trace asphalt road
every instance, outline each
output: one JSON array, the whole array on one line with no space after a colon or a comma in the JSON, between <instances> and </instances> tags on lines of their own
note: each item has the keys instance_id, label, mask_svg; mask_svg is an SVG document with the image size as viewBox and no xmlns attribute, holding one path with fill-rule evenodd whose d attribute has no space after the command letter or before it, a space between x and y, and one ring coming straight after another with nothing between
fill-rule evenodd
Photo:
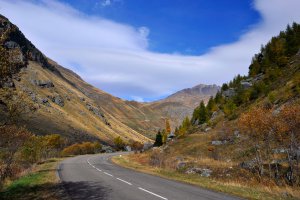
<instances>
[{"instance_id":1,"label":"asphalt road","mask_svg":"<svg viewBox=\"0 0 300 200\"><path fill-rule=\"evenodd\" d=\"M239 199L228 195L207 190L187 184L169 180L155 176L142 173L120 167L110 162L110 157L121 153L113 153L111 154L87 155L74 157L65 160L59 165L58 174L62 182L63 187L68 195L70 199L96 200L178 200L201 200L208 199L212 200L221 199L226 200Z\"/></svg>"}]
</instances>

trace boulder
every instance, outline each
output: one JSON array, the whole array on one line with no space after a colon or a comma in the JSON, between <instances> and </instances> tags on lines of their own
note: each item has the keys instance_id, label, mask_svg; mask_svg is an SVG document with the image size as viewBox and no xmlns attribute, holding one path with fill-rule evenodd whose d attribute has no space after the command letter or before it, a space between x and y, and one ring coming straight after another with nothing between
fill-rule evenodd
<instances>
[{"instance_id":1,"label":"boulder","mask_svg":"<svg viewBox=\"0 0 300 200\"><path fill-rule=\"evenodd\" d=\"M212 170L208 169L204 169L206 168L202 169L201 176L207 177L211 176Z\"/></svg>"},{"instance_id":2,"label":"boulder","mask_svg":"<svg viewBox=\"0 0 300 200\"><path fill-rule=\"evenodd\" d=\"M236 93L234 89L233 88L229 88L229 89L223 92L223 95L227 98L229 98L235 95Z\"/></svg>"},{"instance_id":3,"label":"boulder","mask_svg":"<svg viewBox=\"0 0 300 200\"><path fill-rule=\"evenodd\" d=\"M38 101L38 103L45 105L49 107L50 105L50 104L47 98L39 98Z\"/></svg>"},{"instance_id":4,"label":"boulder","mask_svg":"<svg viewBox=\"0 0 300 200\"><path fill-rule=\"evenodd\" d=\"M211 130L212 128L211 127L207 127L207 129L206 127L204 131L207 132Z\"/></svg>"},{"instance_id":5,"label":"boulder","mask_svg":"<svg viewBox=\"0 0 300 200\"><path fill-rule=\"evenodd\" d=\"M129 151L128 152L132 151L132 148L129 146L125 146L125 151Z\"/></svg>"},{"instance_id":6,"label":"boulder","mask_svg":"<svg viewBox=\"0 0 300 200\"><path fill-rule=\"evenodd\" d=\"M252 160L248 161L244 161L238 165L240 166L240 167L244 169L251 170L255 167L255 162Z\"/></svg>"},{"instance_id":7,"label":"boulder","mask_svg":"<svg viewBox=\"0 0 300 200\"><path fill-rule=\"evenodd\" d=\"M62 107L64 106L64 102L63 98L59 95L55 96L51 96L49 95L47 96L50 100L51 99L52 102Z\"/></svg>"},{"instance_id":8,"label":"boulder","mask_svg":"<svg viewBox=\"0 0 300 200\"><path fill-rule=\"evenodd\" d=\"M151 149L153 146L153 144L149 142L145 142L147 143L144 143L143 147L143 151L145 151Z\"/></svg>"},{"instance_id":9,"label":"boulder","mask_svg":"<svg viewBox=\"0 0 300 200\"><path fill-rule=\"evenodd\" d=\"M20 47L19 44L13 41L9 41L5 43L4 46L9 49L19 48Z\"/></svg>"},{"instance_id":10,"label":"boulder","mask_svg":"<svg viewBox=\"0 0 300 200\"><path fill-rule=\"evenodd\" d=\"M235 130L234 133L234 137L236 138L240 138L240 132L237 130Z\"/></svg>"},{"instance_id":11,"label":"boulder","mask_svg":"<svg viewBox=\"0 0 300 200\"><path fill-rule=\"evenodd\" d=\"M49 88L54 87L54 85L50 80L46 81L38 80L32 80L32 82L31 80L32 84L36 85L42 88Z\"/></svg>"},{"instance_id":12,"label":"boulder","mask_svg":"<svg viewBox=\"0 0 300 200\"><path fill-rule=\"evenodd\" d=\"M252 87L252 83L251 82L243 81L242 80L241 85L243 89L247 89L251 87Z\"/></svg>"},{"instance_id":13,"label":"boulder","mask_svg":"<svg viewBox=\"0 0 300 200\"><path fill-rule=\"evenodd\" d=\"M62 97L60 96L55 96L54 99L54 103L55 103L60 106L63 107L64 105L64 101Z\"/></svg>"},{"instance_id":14,"label":"boulder","mask_svg":"<svg viewBox=\"0 0 300 200\"><path fill-rule=\"evenodd\" d=\"M212 145L217 145L215 146L219 145L222 145L227 143L229 141L225 140L221 141L222 140L216 140L211 142Z\"/></svg>"},{"instance_id":15,"label":"boulder","mask_svg":"<svg viewBox=\"0 0 300 200\"><path fill-rule=\"evenodd\" d=\"M189 169L184 173L189 174L199 174L204 177L208 177L211 176L212 170L207 168L202 168L194 167Z\"/></svg>"},{"instance_id":16,"label":"boulder","mask_svg":"<svg viewBox=\"0 0 300 200\"><path fill-rule=\"evenodd\" d=\"M211 120L215 120L216 118L220 116L224 116L225 115L223 111L222 110L218 110L218 111L213 112L211 119Z\"/></svg>"},{"instance_id":17,"label":"boulder","mask_svg":"<svg viewBox=\"0 0 300 200\"><path fill-rule=\"evenodd\" d=\"M187 163L183 161L179 161L176 166L177 171L178 170L180 170L184 169L187 165Z\"/></svg>"},{"instance_id":18,"label":"boulder","mask_svg":"<svg viewBox=\"0 0 300 200\"><path fill-rule=\"evenodd\" d=\"M110 146L102 145L102 151L106 153L112 153L116 151Z\"/></svg>"},{"instance_id":19,"label":"boulder","mask_svg":"<svg viewBox=\"0 0 300 200\"><path fill-rule=\"evenodd\" d=\"M278 148L276 149L272 149L273 153L276 154L283 154L288 152L288 149L282 148Z\"/></svg>"},{"instance_id":20,"label":"boulder","mask_svg":"<svg viewBox=\"0 0 300 200\"><path fill-rule=\"evenodd\" d=\"M264 74L262 73L257 74L254 78L253 77L252 83L254 83L263 79L264 78Z\"/></svg>"},{"instance_id":21,"label":"boulder","mask_svg":"<svg viewBox=\"0 0 300 200\"><path fill-rule=\"evenodd\" d=\"M0 82L0 88L2 86L4 88L14 88L15 86L15 85L12 79L10 78L7 79Z\"/></svg>"}]
</instances>

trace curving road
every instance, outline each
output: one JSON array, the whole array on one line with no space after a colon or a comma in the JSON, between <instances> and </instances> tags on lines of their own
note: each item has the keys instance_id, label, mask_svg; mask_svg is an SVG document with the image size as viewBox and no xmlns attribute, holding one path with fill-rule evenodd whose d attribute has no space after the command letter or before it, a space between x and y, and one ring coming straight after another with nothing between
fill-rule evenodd
<instances>
[{"instance_id":1,"label":"curving road","mask_svg":"<svg viewBox=\"0 0 300 200\"><path fill-rule=\"evenodd\" d=\"M67 193L70 199L96 200L178 200L188 200L221 199L226 200L239 199L228 195L207 190L201 188L186 184L138 172L117 166L110 162L110 157L121 154L123 153L113 153L111 154L87 155L70 158L63 161L60 165L58 170L58 174Z\"/></svg>"}]
</instances>

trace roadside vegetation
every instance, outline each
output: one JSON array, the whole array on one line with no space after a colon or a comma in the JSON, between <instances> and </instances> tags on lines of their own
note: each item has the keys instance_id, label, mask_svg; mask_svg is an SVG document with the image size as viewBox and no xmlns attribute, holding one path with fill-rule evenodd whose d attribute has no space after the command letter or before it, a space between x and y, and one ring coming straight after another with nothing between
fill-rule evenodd
<instances>
[{"instance_id":1,"label":"roadside vegetation","mask_svg":"<svg viewBox=\"0 0 300 200\"><path fill-rule=\"evenodd\" d=\"M153 149L144 153L114 158L115 162L128 167L186 182L252 199L299 199L300 195L300 114L300 25L295 23L276 36L272 38L269 43L262 47L260 52L253 57L248 76L237 75L232 81L224 84L216 96L210 98L207 104L199 101L199 106L195 109L191 118L186 117L180 126L173 131L169 127L169 123L166 119L166 128L158 131Z\"/></svg>"},{"instance_id":2,"label":"roadside vegetation","mask_svg":"<svg viewBox=\"0 0 300 200\"><path fill-rule=\"evenodd\" d=\"M56 169L58 162L62 159L49 159L41 163L34 165L31 169L26 171L21 174L19 178L12 180L6 181L2 192L0 192L0 199L5 199L9 200L20 199L28 200L35 199L42 199L57 200L62 198L66 196L62 188L56 175Z\"/></svg>"}]
</instances>

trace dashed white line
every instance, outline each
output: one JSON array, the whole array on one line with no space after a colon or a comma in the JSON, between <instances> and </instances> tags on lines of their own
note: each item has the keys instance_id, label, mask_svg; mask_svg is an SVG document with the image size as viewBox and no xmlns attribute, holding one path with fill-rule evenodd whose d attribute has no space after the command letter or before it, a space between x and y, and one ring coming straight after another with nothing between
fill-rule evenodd
<instances>
[{"instance_id":1,"label":"dashed white line","mask_svg":"<svg viewBox=\"0 0 300 200\"><path fill-rule=\"evenodd\" d=\"M159 195L145 189L143 188L139 187L137 188L143 191L153 195L162 199L167 200L168 200L168 199Z\"/></svg>"},{"instance_id":2,"label":"dashed white line","mask_svg":"<svg viewBox=\"0 0 300 200\"><path fill-rule=\"evenodd\" d=\"M119 178L115 178L129 185L133 185L131 183Z\"/></svg>"},{"instance_id":3,"label":"dashed white line","mask_svg":"<svg viewBox=\"0 0 300 200\"><path fill-rule=\"evenodd\" d=\"M109 176L112 176L113 178L113 175L106 172L102 172L105 174Z\"/></svg>"},{"instance_id":4,"label":"dashed white line","mask_svg":"<svg viewBox=\"0 0 300 200\"><path fill-rule=\"evenodd\" d=\"M143 188L139 187L137 188L139 189L150 194L165 200L169 200L168 199L164 197L154 193ZM99 169L93 165L89 162L89 159L87 159L87 163L94 168L99 171L101 172L103 171ZM116 178L116 179L125 183L129 185L133 185L131 183L119 178ZM113 177L113 175L106 172L102 172L105 174L109 176Z\"/></svg>"}]
</instances>

